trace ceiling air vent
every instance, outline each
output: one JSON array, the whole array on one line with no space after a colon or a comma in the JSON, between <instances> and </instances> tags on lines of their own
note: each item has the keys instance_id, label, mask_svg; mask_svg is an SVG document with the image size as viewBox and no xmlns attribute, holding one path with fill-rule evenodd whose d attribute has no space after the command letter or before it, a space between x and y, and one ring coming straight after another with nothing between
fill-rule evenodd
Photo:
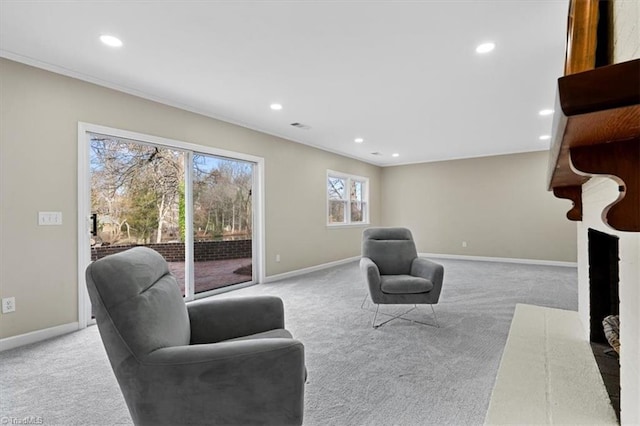
<instances>
[{"instance_id":1,"label":"ceiling air vent","mask_svg":"<svg viewBox=\"0 0 640 426\"><path fill-rule=\"evenodd\" d=\"M371 155L379 156L382 155L380 152L372 152Z\"/></svg>"},{"instance_id":2,"label":"ceiling air vent","mask_svg":"<svg viewBox=\"0 0 640 426\"><path fill-rule=\"evenodd\" d=\"M310 130L311 128L311 126L302 123L296 122L292 123L291 122L291 126L301 129L306 130Z\"/></svg>"}]
</instances>

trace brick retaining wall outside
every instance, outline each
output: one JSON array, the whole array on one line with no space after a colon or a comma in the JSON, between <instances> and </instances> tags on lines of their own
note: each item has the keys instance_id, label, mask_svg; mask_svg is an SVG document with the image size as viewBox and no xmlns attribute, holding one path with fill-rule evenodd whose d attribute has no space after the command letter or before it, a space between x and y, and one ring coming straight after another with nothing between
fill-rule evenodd
<instances>
[{"instance_id":1,"label":"brick retaining wall outside","mask_svg":"<svg viewBox=\"0 0 640 426\"><path fill-rule=\"evenodd\" d=\"M220 260L252 257L252 239L246 239L244 240L214 241L200 241L194 243L194 259L196 262L203 261ZM183 262L185 258L185 247L184 243L161 243L159 244L137 245L126 245L93 247L91 250L91 259L96 260L105 256L121 252L133 247L140 246L145 246L153 249L160 253L168 262Z\"/></svg>"}]
</instances>

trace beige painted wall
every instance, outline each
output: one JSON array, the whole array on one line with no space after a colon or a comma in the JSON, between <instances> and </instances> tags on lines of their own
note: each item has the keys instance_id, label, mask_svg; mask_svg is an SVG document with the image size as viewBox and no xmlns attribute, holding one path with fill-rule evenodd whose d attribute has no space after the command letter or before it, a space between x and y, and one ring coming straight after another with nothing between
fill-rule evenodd
<instances>
[{"instance_id":1,"label":"beige painted wall","mask_svg":"<svg viewBox=\"0 0 640 426\"><path fill-rule=\"evenodd\" d=\"M386 225L398 225L411 227L418 245L418 252L576 262L576 225L564 216L571 206L570 202L558 199L546 190L548 151L539 152L419 164L384 168L382 174L382 222ZM467 241L467 248L462 247L462 241Z\"/></svg>"},{"instance_id":2,"label":"beige painted wall","mask_svg":"<svg viewBox=\"0 0 640 426\"><path fill-rule=\"evenodd\" d=\"M249 154L265 158L265 205L266 275L270 276L359 255L362 227L331 229L325 226L325 181L327 169L370 177L372 224L409 226L414 230L421 252L568 261L575 261L575 225L563 218L570 203L555 198L545 190L547 152L381 168L234 125L0 58L0 296L16 296L17 312L0 316L0 339L77 321L77 125L80 121ZM37 211L62 211L64 225L57 227L37 227ZM281 262L275 263L275 254L281 254ZM461 248L461 241L467 241L468 248Z\"/></svg>"},{"instance_id":3,"label":"beige painted wall","mask_svg":"<svg viewBox=\"0 0 640 426\"><path fill-rule=\"evenodd\" d=\"M266 272L267 276L321 264L359 255L362 228L327 229L325 212L326 170L330 169L369 177L371 189L371 221L379 224L379 210L381 169L375 166L199 115L0 58L0 296L16 296L16 313L0 315L0 339L77 321L77 125L80 121L254 155L265 158L265 206ZM62 211L63 226L37 226L37 211ZM275 254L281 254L281 263L275 263Z\"/></svg>"}]
</instances>

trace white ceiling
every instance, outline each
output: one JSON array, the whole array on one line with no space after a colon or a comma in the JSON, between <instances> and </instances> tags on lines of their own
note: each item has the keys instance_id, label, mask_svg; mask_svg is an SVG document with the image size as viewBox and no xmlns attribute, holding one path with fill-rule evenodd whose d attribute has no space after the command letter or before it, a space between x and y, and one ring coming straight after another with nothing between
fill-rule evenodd
<instances>
[{"instance_id":1,"label":"white ceiling","mask_svg":"<svg viewBox=\"0 0 640 426\"><path fill-rule=\"evenodd\" d=\"M556 81L563 69L568 0L348 1L22 1L0 0L0 56L27 63L341 154L383 166L549 149L549 142L538 138L551 132L551 118L537 115L542 108L554 108ZM107 48L98 40L101 34L117 35L125 43L121 49ZM486 55L475 54L475 47L486 40L496 42L496 50ZM282 111L272 111L268 106L275 101L284 105ZM295 121L312 127L308 131L290 126ZM356 136L366 139L362 144L353 143Z\"/></svg>"}]
</instances>

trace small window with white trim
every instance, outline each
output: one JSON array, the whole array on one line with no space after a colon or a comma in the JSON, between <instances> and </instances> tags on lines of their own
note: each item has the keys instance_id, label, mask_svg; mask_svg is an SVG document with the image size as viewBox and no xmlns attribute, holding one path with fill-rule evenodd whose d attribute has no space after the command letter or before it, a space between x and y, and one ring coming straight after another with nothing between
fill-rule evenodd
<instances>
[{"instance_id":1,"label":"small window with white trim","mask_svg":"<svg viewBox=\"0 0 640 426\"><path fill-rule=\"evenodd\" d=\"M368 192L368 178L327 170L327 224L331 226L342 225L351 225L368 224L369 219Z\"/></svg>"}]
</instances>

